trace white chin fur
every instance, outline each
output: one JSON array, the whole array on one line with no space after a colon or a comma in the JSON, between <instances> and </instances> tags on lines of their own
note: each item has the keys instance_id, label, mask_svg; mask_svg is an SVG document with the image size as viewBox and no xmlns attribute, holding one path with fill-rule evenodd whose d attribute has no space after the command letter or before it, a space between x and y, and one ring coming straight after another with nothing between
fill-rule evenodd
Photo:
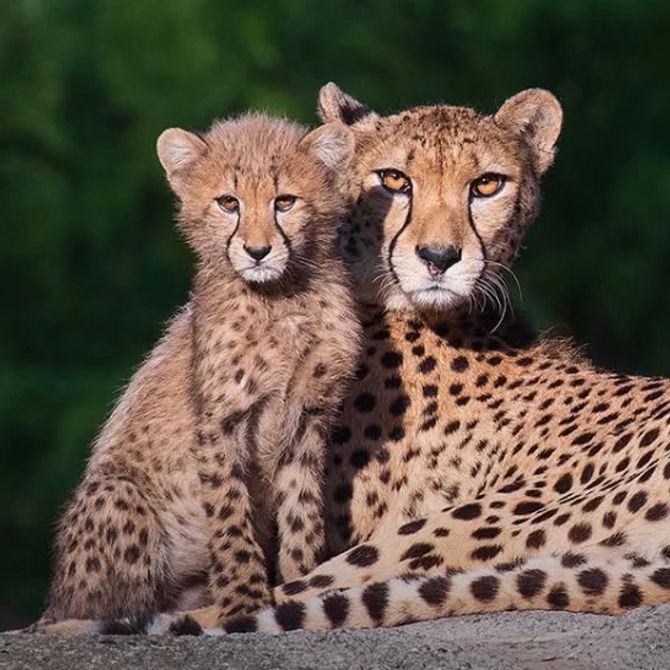
<instances>
[{"instance_id":1,"label":"white chin fur","mask_svg":"<svg viewBox=\"0 0 670 670\"><path fill-rule=\"evenodd\" d=\"M463 304L473 292L477 279L483 268L483 262L477 258L465 259L448 269L446 273L436 278L429 276L427 268L421 263L416 262L414 258L401 257L396 259L395 268L399 281L400 286L395 289L389 297L387 304L390 309L405 309L409 306L421 309L428 309L436 311L448 311ZM401 299L398 294L403 294Z\"/></svg>"},{"instance_id":2,"label":"white chin fur","mask_svg":"<svg viewBox=\"0 0 670 670\"><path fill-rule=\"evenodd\" d=\"M444 311L449 310L463 303L465 299L464 297L448 290L438 288L438 289L417 290L408 295L408 298L414 306L423 309L431 309L439 311Z\"/></svg>"},{"instance_id":3,"label":"white chin fur","mask_svg":"<svg viewBox=\"0 0 670 670\"><path fill-rule=\"evenodd\" d=\"M273 267L258 266L256 267L246 268L238 271L238 273L242 278L246 282L258 284L270 282L278 280L282 276L283 272Z\"/></svg>"}]
</instances>

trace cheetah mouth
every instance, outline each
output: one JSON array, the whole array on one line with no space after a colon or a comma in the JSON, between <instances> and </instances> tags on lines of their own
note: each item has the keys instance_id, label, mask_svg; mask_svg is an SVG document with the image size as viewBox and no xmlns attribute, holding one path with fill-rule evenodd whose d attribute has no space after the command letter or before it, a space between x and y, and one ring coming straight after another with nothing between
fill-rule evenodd
<instances>
[{"instance_id":1,"label":"cheetah mouth","mask_svg":"<svg viewBox=\"0 0 670 670\"><path fill-rule=\"evenodd\" d=\"M411 290L407 294L412 303L420 307L429 307L443 309L450 308L464 301L465 297L453 290L443 285L435 284L434 285Z\"/></svg>"},{"instance_id":2,"label":"cheetah mouth","mask_svg":"<svg viewBox=\"0 0 670 670\"><path fill-rule=\"evenodd\" d=\"M238 270L238 275L246 282L253 284L264 284L277 281L284 275L283 271L276 268L259 265L253 266Z\"/></svg>"}]
</instances>

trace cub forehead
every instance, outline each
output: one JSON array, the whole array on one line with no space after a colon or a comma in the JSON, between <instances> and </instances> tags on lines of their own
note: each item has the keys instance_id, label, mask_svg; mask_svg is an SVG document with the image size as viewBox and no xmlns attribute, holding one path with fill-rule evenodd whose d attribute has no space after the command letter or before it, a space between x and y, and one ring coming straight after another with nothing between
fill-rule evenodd
<instances>
[{"instance_id":1,"label":"cub forehead","mask_svg":"<svg viewBox=\"0 0 670 670\"><path fill-rule=\"evenodd\" d=\"M204 137L209 149L205 157L206 161L219 163L226 166L228 170L267 175L269 169L273 164L286 169L298 155L306 153L300 148L300 143L307 133L307 128L284 119L274 119L263 115L251 114L234 120L216 122Z\"/></svg>"}]
</instances>

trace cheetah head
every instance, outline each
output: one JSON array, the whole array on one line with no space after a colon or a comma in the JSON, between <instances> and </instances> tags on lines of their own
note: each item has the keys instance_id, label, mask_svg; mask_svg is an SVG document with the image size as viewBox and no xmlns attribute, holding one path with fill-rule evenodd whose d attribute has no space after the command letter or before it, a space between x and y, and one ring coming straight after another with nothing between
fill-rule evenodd
<instances>
[{"instance_id":1,"label":"cheetah head","mask_svg":"<svg viewBox=\"0 0 670 670\"><path fill-rule=\"evenodd\" d=\"M494 115L486 116L468 108L440 105L419 107L385 117L381 117L331 83L320 89L319 110L322 120L350 127L355 137L355 153L349 174L349 189L357 204L352 218L342 232L342 248L365 299L383 303L390 309L417 309L444 312L468 303L478 304L496 289L501 271L511 263L517 253L523 233L536 214L539 202L539 180L552 162L562 120L562 109L553 94L540 89L529 89L507 100Z\"/></svg>"},{"instance_id":2,"label":"cheetah head","mask_svg":"<svg viewBox=\"0 0 670 670\"><path fill-rule=\"evenodd\" d=\"M342 198L336 186L337 175L344 171L354 149L351 130L331 123L309 132L303 127L285 120L270 118L261 114L249 114L233 120L217 121L207 133L201 135L174 128L163 131L157 142L158 154L170 184L180 201L179 227L190 245L207 268L217 270L230 269L242 280L253 286L265 285L309 272L318 265L318 254L333 245L340 216L344 208Z\"/></svg>"}]
</instances>

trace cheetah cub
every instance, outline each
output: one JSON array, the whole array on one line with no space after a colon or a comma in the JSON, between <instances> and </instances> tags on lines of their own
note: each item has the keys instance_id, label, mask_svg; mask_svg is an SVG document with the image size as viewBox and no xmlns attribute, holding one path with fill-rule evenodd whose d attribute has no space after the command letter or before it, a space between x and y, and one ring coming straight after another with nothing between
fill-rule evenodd
<instances>
[{"instance_id":1,"label":"cheetah cub","mask_svg":"<svg viewBox=\"0 0 670 670\"><path fill-rule=\"evenodd\" d=\"M167 129L158 140L158 155L180 204L179 227L198 259L191 301L131 382L96 443L84 480L60 526L54 582L44 621L94 617L138 616L158 609L193 606L177 598L189 585L206 574L217 620L252 611L270 602L271 581L292 580L308 572L321 561L324 539L322 486L326 439L358 357L360 329L343 265L334 253L336 232L344 207L336 183L354 148L348 132L328 125L308 133L300 125L255 114L217 123L203 137L180 129Z\"/></svg>"}]
</instances>

